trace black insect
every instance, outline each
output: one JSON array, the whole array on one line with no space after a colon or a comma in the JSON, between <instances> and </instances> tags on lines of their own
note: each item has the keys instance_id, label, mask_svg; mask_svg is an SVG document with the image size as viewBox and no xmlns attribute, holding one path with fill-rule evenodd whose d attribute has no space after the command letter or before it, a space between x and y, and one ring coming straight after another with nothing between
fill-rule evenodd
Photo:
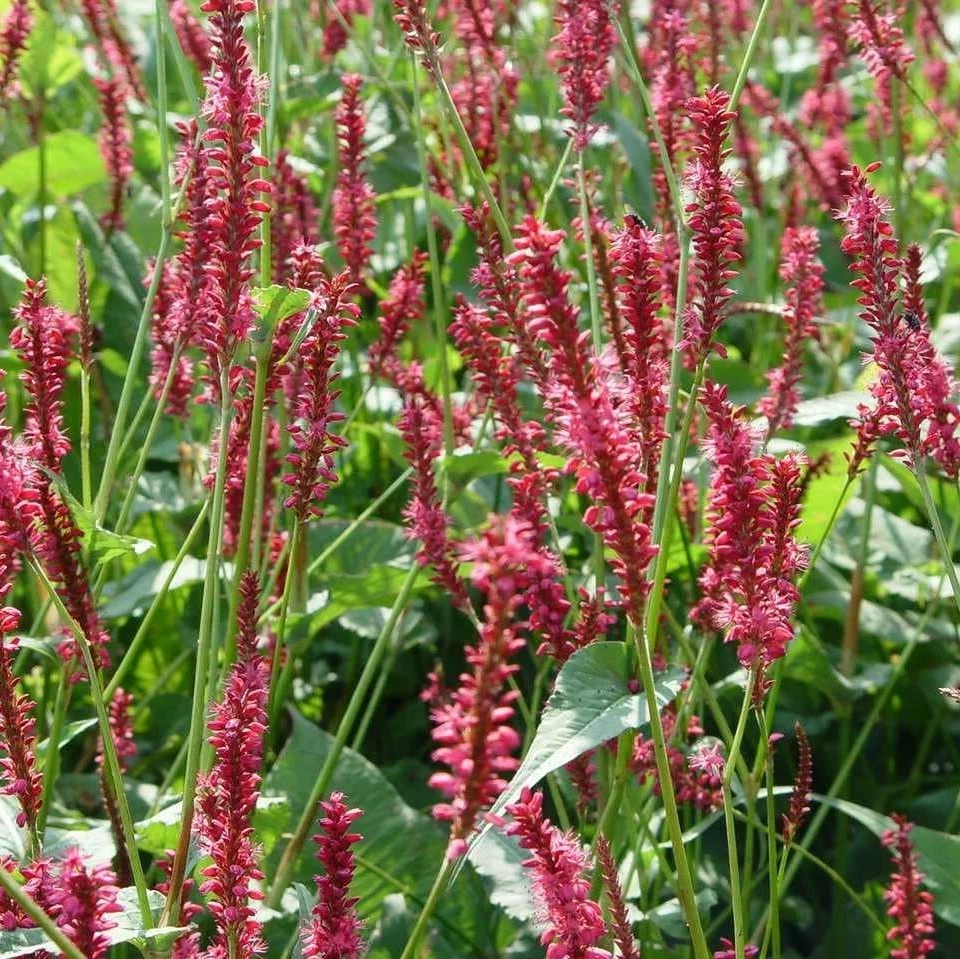
<instances>
[{"instance_id":1,"label":"black insect","mask_svg":"<svg viewBox=\"0 0 960 959\"><path fill-rule=\"evenodd\" d=\"M906 310L903 314L903 319L911 330L915 331L919 330L921 326L921 322L916 313L910 310Z\"/></svg>"},{"instance_id":2,"label":"black insect","mask_svg":"<svg viewBox=\"0 0 960 959\"><path fill-rule=\"evenodd\" d=\"M643 219L637 214L633 212L629 212L625 214L625 219L631 226L638 227L645 227L646 225Z\"/></svg>"}]
</instances>

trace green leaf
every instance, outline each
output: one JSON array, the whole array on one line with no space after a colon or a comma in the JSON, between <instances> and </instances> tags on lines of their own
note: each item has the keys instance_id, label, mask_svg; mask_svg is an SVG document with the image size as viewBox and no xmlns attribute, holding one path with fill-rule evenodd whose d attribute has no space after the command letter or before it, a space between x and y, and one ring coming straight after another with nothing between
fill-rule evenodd
<instances>
[{"instance_id":1,"label":"green leaf","mask_svg":"<svg viewBox=\"0 0 960 959\"><path fill-rule=\"evenodd\" d=\"M358 866L350 894L359 897L358 910L366 921L378 915L387 896L401 892L408 901L423 902L448 845L445 833L428 817L407 806L376 766L357 753L345 748L341 756L329 791L344 791L348 801L362 807L363 813L353 829L364 837L354 848ZM306 801L334 738L298 713L292 712L292 732L263 785L263 795L276 801L267 809L258 809L255 825L264 847L267 875L272 875L287 836ZM477 921L483 918L481 904L464 879L448 892L438 912L438 934L449 937L449 949L435 945L437 955L460 955ZM298 861L295 878L313 887L312 876L316 872L312 849L305 847Z\"/></svg>"},{"instance_id":2,"label":"green leaf","mask_svg":"<svg viewBox=\"0 0 960 959\"><path fill-rule=\"evenodd\" d=\"M307 290L295 289L275 284L266 287L256 287L251 291L254 305L259 321L270 329L284 319L307 309L311 297Z\"/></svg>"},{"instance_id":3,"label":"green leaf","mask_svg":"<svg viewBox=\"0 0 960 959\"><path fill-rule=\"evenodd\" d=\"M575 653L564 665L557 679L555 689L546 705L534 739L520 767L507 788L494 805L490 814L495 817L517 798L524 787L533 787L547 776L588 751L616 737L625 730L643 728L649 721L646 700L641 692L633 692L629 684L632 679L632 649L624 643L597 642ZM678 670L671 669L660 675L656 684L657 699L661 709L676 697L684 675ZM489 830L489 824L481 832L481 836Z\"/></svg>"},{"instance_id":4,"label":"green leaf","mask_svg":"<svg viewBox=\"0 0 960 959\"><path fill-rule=\"evenodd\" d=\"M73 35L67 30L59 29L52 18L34 5L34 24L28 40L27 47L19 66L19 80L25 94L32 98L40 93L49 101L52 94L83 73L84 66Z\"/></svg>"},{"instance_id":5,"label":"green leaf","mask_svg":"<svg viewBox=\"0 0 960 959\"><path fill-rule=\"evenodd\" d=\"M508 462L496 451L490 450L475 452L467 452L463 454L446 456L441 460L440 468L455 485L465 486L472 481L482 476L504 474L508 472Z\"/></svg>"},{"instance_id":6,"label":"green leaf","mask_svg":"<svg viewBox=\"0 0 960 959\"><path fill-rule=\"evenodd\" d=\"M334 574L323 578L323 584L329 591L322 604L310 620L312 629L317 630L334 621L349 610L377 607L391 607L409 574L409 570L385 565L372 566L365 574ZM429 574L424 571L418 579L413 591L424 588L429 583Z\"/></svg>"},{"instance_id":7,"label":"green leaf","mask_svg":"<svg viewBox=\"0 0 960 959\"><path fill-rule=\"evenodd\" d=\"M95 217L83 203L78 201L71 205L85 248L95 267L97 276L129 306L132 312L140 313L144 293L142 284L143 264L139 253L125 234L116 234L108 241ZM123 376L126 370L126 357L118 375Z\"/></svg>"},{"instance_id":8,"label":"green leaf","mask_svg":"<svg viewBox=\"0 0 960 959\"><path fill-rule=\"evenodd\" d=\"M104 593L110 597L102 612L103 617L107 619L140 614L160 591L174 565L174 560L162 563L150 562L142 564L118 582L109 584ZM205 574L206 561L194 557L186 556L171 580L169 592L203 581Z\"/></svg>"},{"instance_id":9,"label":"green leaf","mask_svg":"<svg viewBox=\"0 0 960 959\"><path fill-rule=\"evenodd\" d=\"M46 190L55 197L73 195L105 181L106 173L101 155L95 139L73 130L64 130L47 136L45 141L46 159ZM0 166L0 188L8 189L17 196L24 197L36 193L39 187L39 172L40 152L39 147L31 147L13 155Z\"/></svg>"}]
</instances>

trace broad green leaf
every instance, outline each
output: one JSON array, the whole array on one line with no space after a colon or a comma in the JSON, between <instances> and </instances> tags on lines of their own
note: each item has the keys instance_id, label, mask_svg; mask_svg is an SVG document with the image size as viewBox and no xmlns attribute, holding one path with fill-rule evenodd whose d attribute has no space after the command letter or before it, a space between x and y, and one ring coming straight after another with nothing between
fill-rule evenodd
<instances>
[{"instance_id":1,"label":"broad green leaf","mask_svg":"<svg viewBox=\"0 0 960 959\"><path fill-rule=\"evenodd\" d=\"M139 566L118 582L109 584L104 592L110 598L101 612L105 619L141 614L159 592L174 566L174 560L161 563L149 562ZM172 591L203 581L205 573L206 561L194 557L186 556L174 575L168 588Z\"/></svg>"},{"instance_id":2,"label":"broad green leaf","mask_svg":"<svg viewBox=\"0 0 960 959\"><path fill-rule=\"evenodd\" d=\"M311 618L312 629L316 630L334 621L348 610L376 607L388 607L392 605L409 574L409 570L385 565L372 566L365 574L333 574L323 578L322 585L329 591L326 599ZM424 588L429 581L429 575L425 570L419 578L414 590Z\"/></svg>"},{"instance_id":3,"label":"broad green leaf","mask_svg":"<svg viewBox=\"0 0 960 959\"><path fill-rule=\"evenodd\" d=\"M76 201L72 207L84 246L94 265L97 277L116 293L133 312L139 312L143 301L144 289L141 281L143 274L143 261L134 247L131 251L129 237L117 233L108 241L95 217L82 202ZM126 368L126 356L124 364L118 375L124 375Z\"/></svg>"},{"instance_id":4,"label":"broad green leaf","mask_svg":"<svg viewBox=\"0 0 960 959\"><path fill-rule=\"evenodd\" d=\"M823 454L829 457L825 468L808 484L801 511L801 522L797 531L798 540L810 544L818 544L828 532L828 524L842 495L847 502L856 488L855 484L847 484L847 462L844 455L852 450L850 437L842 437L822 443L810 443L807 448L808 458L812 461ZM836 512L839 516L843 506Z\"/></svg>"},{"instance_id":5,"label":"broad green leaf","mask_svg":"<svg viewBox=\"0 0 960 959\"><path fill-rule=\"evenodd\" d=\"M354 847L358 869L350 893L359 897L358 909L367 921L378 915L386 897L401 892L407 900L422 904L447 848L446 832L427 816L408 807L374 764L347 748L341 756L330 789L344 792L349 802L361 807L364 813L352 828L364 838ZM291 735L263 784L263 795L276 801L269 809L257 809L257 834L263 844L268 876L272 874L287 837L306 800L334 738L293 711ZM457 884L449 890L438 912L437 934L448 940L444 949L438 943L436 955L458 955L467 947L475 924L482 919L482 904L469 886L468 876L462 876ZM305 847L298 861L295 878L314 888L312 876L317 871L312 849Z\"/></svg>"},{"instance_id":6,"label":"broad green leaf","mask_svg":"<svg viewBox=\"0 0 960 959\"><path fill-rule=\"evenodd\" d=\"M852 419L858 415L858 405L870 402L870 396L864 391L851 390L834 393L826 396L813 398L800 402L794 417L794 427L812 427Z\"/></svg>"},{"instance_id":7,"label":"broad green leaf","mask_svg":"<svg viewBox=\"0 0 960 959\"><path fill-rule=\"evenodd\" d=\"M637 214L645 220L652 220L654 215L654 201L651 180L649 137L644 135L629 118L616 111L611 111L612 126L630 165L632 176L631 198Z\"/></svg>"},{"instance_id":8,"label":"broad green leaf","mask_svg":"<svg viewBox=\"0 0 960 959\"><path fill-rule=\"evenodd\" d=\"M650 721L643 692L633 690L632 649L624 643L597 642L575 653L564 665L557 679L554 691L546 705L534 738L520 768L490 811L493 816L500 815L520 794L524 787L533 787L547 776L588 751L616 737L625 730L642 728ZM683 678L680 671L671 669L660 675L656 685L656 696L661 709L675 698ZM485 825L481 835L490 828Z\"/></svg>"},{"instance_id":9,"label":"broad green leaf","mask_svg":"<svg viewBox=\"0 0 960 959\"><path fill-rule=\"evenodd\" d=\"M106 172L96 140L75 130L64 130L48 136L45 141L46 159L46 190L54 197L71 196L106 180ZM40 152L38 147L31 147L13 155L0 166L0 188L5 188L21 198L36 193L39 187L39 170Z\"/></svg>"},{"instance_id":10,"label":"broad green leaf","mask_svg":"<svg viewBox=\"0 0 960 959\"><path fill-rule=\"evenodd\" d=\"M63 727L58 744L58 749L62 750L71 741L97 725L98 720L95 717L69 722ZM37 745L37 754L42 757L45 756L49 745L49 740L45 739Z\"/></svg>"},{"instance_id":11,"label":"broad green leaf","mask_svg":"<svg viewBox=\"0 0 960 959\"><path fill-rule=\"evenodd\" d=\"M24 93L30 97L42 94L49 100L52 94L83 73L84 65L73 34L66 30L58 28L54 20L43 10L32 4L35 19L24 54L19 65L19 81Z\"/></svg>"}]
</instances>

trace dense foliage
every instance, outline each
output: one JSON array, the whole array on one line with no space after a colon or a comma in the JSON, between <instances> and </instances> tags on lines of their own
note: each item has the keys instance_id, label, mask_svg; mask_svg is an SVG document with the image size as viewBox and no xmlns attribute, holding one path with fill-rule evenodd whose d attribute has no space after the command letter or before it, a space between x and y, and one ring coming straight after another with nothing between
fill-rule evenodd
<instances>
[{"instance_id":1,"label":"dense foliage","mask_svg":"<svg viewBox=\"0 0 960 959\"><path fill-rule=\"evenodd\" d=\"M960 402L955 370L960 349L960 12L934 0L611 1L155 0L0 0L0 844L0 956L370 959L546 959L952 956L960 947Z\"/></svg>"}]
</instances>

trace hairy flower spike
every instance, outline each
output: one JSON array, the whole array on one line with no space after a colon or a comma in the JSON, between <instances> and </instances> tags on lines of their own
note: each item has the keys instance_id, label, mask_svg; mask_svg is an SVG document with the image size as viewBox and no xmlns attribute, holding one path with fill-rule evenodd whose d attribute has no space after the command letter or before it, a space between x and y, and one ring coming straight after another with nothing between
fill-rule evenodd
<instances>
[{"instance_id":1,"label":"hairy flower spike","mask_svg":"<svg viewBox=\"0 0 960 959\"><path fill-rule=\"evenodd\" d=\"M801 724L797 721L794 728L798 749L797 772L795 778L788 811L783 815L782 834L787 843L792 842L809 814L813 772L812 757L809 741Z\"/></svg>"},{"instance_id":2,"label":"hairy flower spike","mask_svg":"<svg viewBox=\"0 0 960 959\"><path fill-rule=\"evenodd\" d=\"M428 257L424 251L415 251L410 261L396 272L390 284L387 297L382 300L379 307L380 336L368 350L368 360L371 376L384 376L395 379L398 364L397 353L400 343L412 324L422 319L424 311L425 274Z\"/></svg>"},{"instance_id":3,"label":"hairy flower spike","mask_svg":"<svg viewBox=\"0 0 960 959\"><path fill-rule=\"evenodd\" d=\"M257 864L251 820L259 793L263 738L266 728L268 666L261 658L234 663L227 680L222 700L214 705L208 725L214 756L212 770L199 778L197 792L198 819L195 823L201 850L213 860L202 872L201 892L214 897L209 906L217 927L216 945L239 959L250 959L264 951L259 924L248 901L262 896L251 884L264 877Z\"/></svg>"},{"instance_id":4,"label":"hairy flower spike","mask_svg":"<svg viewBox=\"0 0 960 959\"><path fill-rule=\"evenodd\" d=\"M617 37L612 18L618 16L619 6L616 2L609 4L601 0L558 0L556 17L561 29L555 40L559 56L559 67L565 103L562 114L573 123L569 131L573 139L574 147L578 152L584 151L598 126L594 121L594 115L605 94L609 79L609 62Z\"/></svg>"},{"instance_id":5,"label":"hairy flower spike","mask_svg":"<svg viewBox=\"0 0 960 959\"><path fill-rule=\"evenodd\" d=\"M596 853L600 864L602 880L609 904L611 918L610 923L620 959L640 959L640 952L635 941L617 868L610 845L605 836L599 834L596 840Z\"/></svg>"},{"instance_id":6,"label":"hairy flower spike","mask_svg":"<svg viewBox=\"0 0 960 959\"><path fill-rule=\"evenodd\" d=\"M882 838L883 843L891 849L895 869L890 884L883 897L888 904L887 915L895 921L887 936L888 940L897 944L890 954L891 959L921 959L935 949L935 942L932 937L935 930L932 907L933 895L919 887L925 876L917 869L917 856L909 834L914 825L901 815L893 813L894 829L886 831Z\"/></svg>"},{"instance_id":7,"label":"hairy flower spike","mask_svg":"<svg viewBox=\"0 0 960 959\"><path fill-rule=\"evenodd\" d=\"M508 806L507 811L514 821L506 829L507 834L518 836L520 847L529 851L531 857L522 864L531 871L534 896L540 911L540 918L545 928L540 940L547 946L546 959L612 959L612 953L596 945L606 932L601 909L590 897L590 882L586 875L587 859L583 848L573 835L563 833L543 816L542 794L523 787L519 801Z\"/></svg>"},{"instance_id":8,"label":"hairy flower spike","mask_svg":"<svg viewBox=\"0 0 960 959\"><path fill-rule=\"evenodd\" d=\"M874 399L874 409L862 409L857 426L860 447L866 451L877 437L892 433L904 443L907 460L914 469L920 468L923 457L931 457L948 476L955 477L960 473L960 408L955 399L958 387L947 364L933 346L927 324L913 310L923 306L918 281L919 263L908 270L906 303L918 323L911 323L900 305L904 265L888 218L889 204L870 187L865 177L875 166L862 171L855 165L850 171L847 207L837 214L847 232L840 246L851 259L850 268L857 278L850 284L859 291L860 318L871 328L873 351L865 357L878 365L879 374L868 387Z\"/></svg>"},{"instance_id":9,"label":"hairy flower spike","mask_svg":"<svg viewBox=\"0 0 960 959\"><path fill-rule=\"evenodd\" d=\"M20 810L17 814L17 824L34 834L43 798L43 777L37 765L34 711L37 705L26 695L17 691L17 679L13 671L13 660L18 648L17 639L8 635L19 628L20 612L10 607L2 607L0 611L0 745L4 754L0 761L3 782L0 792L16 798L20 805ZM10 585L4 585L0 590L0 598L5 597ZM5 569L3 575L9 575Z\"/></svg>"},{"instance_id":10,"label":"hairy flower spike","mask_svg":"<svg viewBox=\"0 0 960 959\"><path fill-rule=\"evenodd\" d=\"M734 409L727 400L726 388L707 382L700 397L711 423L704 451L715 467L708 496L706 540L710 553L700 578L704 596L694 611L695 617L725 631L725 640L736 643L742 665L762 669L785 654L787 645L793 636L792 618L798 594L792 579L805 564L806 554L793 535L799 522L803 462L791 453L779 460L769 454L754 453L754 437L743 419L743 409Z\"/></svg>"},{"instance_id":11,"label":"hairy flower spike","mask_svg":"<svg viewBox=\"0 0 960 959\"><path fill-rule=\"evenodd\" d=\"M87 867L79 850L74 846L67 850L62 859L54 868L55 876L50 885L47 910L67 936L88 959L106 959L111 943L106 933L118 925L109 917L124 910L117 899L119 891L114 874L106 866Z\"/></svg>"},{"instance_id":12,"label":"hairy flower spike","mask_svg":"<svg viewBox=\"0 0 960 959\"><path fill-rule=\"evenodd\" d=\"M694 199L687 205L694 255L694 300L686 311L683 346L690 350L694 362L700 362L713 348L724 355L723 347L715 342L715 337L725 317L725 305L734 292L727 284L737 275L734 265L741 259L740 248L744 237L741 207L734 195L732 177L724 171L724 162L730 151L724 146L732 119L737 115L728 110L729 95L714 86L702 96L694 98L687 106L690 120L696 132L695 152L696 160L687 178Z\"/></svg>"},{"instance_id":13,"label":"hairy flower spike","mask_svg":"<svg viewBox=\"0 0 960 959\"><path fill-rule=\"evenodd\" d=\"M257 138L264 122L258 110L261 80L254 70L250 50L243 33L243 16L256 8L253 0L206 0L200 8L211 16L214 66L207 78L206 96L201 109L208 126L202 137L211 180L216 192L207 202L204 210L210 234L204 255L211 284L211 309L201 316L198 333L213 375L213 394L219 396L219 378L239 343L248 336L255 320L249 285L254 273L251 256L260 247L259 232L261 216L271 208L259 195L270 193L270 184L259 174L268 161L257 153Z\"/></svg>"},{"instance_id":14,"label":"hairy flower spike","mask_svg":"<svg viewBox=\"0 0 960 959\"><path fill-rule=\"evenodd\" d=\"M801 379L804 343L818 337L817 319L823 312L822 296L824 268L819 258L819 237L813 227L789 227L785 230L781 245L782 261L779 274L784 281L793 284L787 289L784 320L787 329L781 365L768 373L770 391L759 403L759 412L768 418L768 435L773 435L779 428L790 428L800 399L797 387Z\"/></svg>"},{"instance_id":15,"label":"hairy flower spike","mask_svg":"<svg viewBox=\"0 0 960 959\"><path fill-rule=\"evenodd\" d=\"M361 98L362 78L354 73L341 78L343 93L335 115L339 148L337 180L331 200L334 232L341 257L349 272L351 282L360 286L372 252L371 244L376 235L377 222L374 191L367 179L365 171L366 155L364 140L366 125Z\"/></svg>"},{"instance_id":16,"label":"hairy flower spike","mask_svg":"<svg viewBox=\"0 0 960 959\"><path fill-rule=\"evenodd\" d=\"M103 117L103 122L98 141L110 182L110 205L108 210L101 218L101 225L108 234L124 227L123 206L128 184L133 171L132 129L127 119L125 104L127 89L126 83L117 76L104 80L95 80L100 96L100 106Z\"/></svg>"},{"instance_id":17,"label":"hairy flower spike","mask_svg":"<svg viewBox=\"0 0 960 959\"><path fill-rule=\"evenodd\" d=\"M0 107L13 101L17 91L16 77L18 62L24 50L33 25L33 18L30 8L30 0L13 0L0 27Z\"/></svg>"},{"instance_id":18,"label":"hairy flower spike","mask_svg":"<svg viewBox=\"0 0 960 959\"><path fill-rule=\"evenodd\" d=\"M317 856L325 870L324 874L315 878L318 894L309 922L301 931L304 959L359 959L364 946L361 936L362 923L356 913L357 898L348 895L357 865L351 847L362 839L361 835L350 831L353 823L362 816L362 810L348 808L344 794L335 791L327 801L321 803L323 815L319 822L321 830L314 838L317 848Z\"/></svg>"},{"instance_id":19,"label":"hairy flower spike","mask_svg":"<svg viewBox=\"0 0 960 959\"><path fill-rule=\"evenodd\" d=\"M455 858L466 852L467 841L481 813L493 803L507 785L504 776L520 766L515 756L521 739L511 725L517 693L507 687L508 678L519 670L519 666L509 661L524 647L523 624L516 616L526 601L525 590L542 578L550 579L555 572L552 562L538 548L534 528L511 515L494 521L479 539L461 546L460 556L472 565L471 580L484 596L483 619L477 644L465 652L470 671L461 674L459 688L431 710L434 740L440 745L431 756L450 770L432 775L429 784L443 793L448 801L434 806L433 817L452 823L448 857Z\"/></svg>"},{"instance_id":20,"label":"hairy flower spike","mask_svg":"<svg viewBox=\"0 0 960 959\"><path fill-rule=\"evenodd\" d=\"M440 34L435 31L430 21L425 0L394 0L395 13L394 18L403 33L407 45L417 53L427 72L436 77L441 76L439 50L441 39Z\"/></svg>"},{"instance_id":21,"label":"hairy flower spike","mask_svg":"<svg viewBox=\"0 0 960 959\"><path fill-rule=\"evenodd\" d=\"M348 272L344 271L329 281L322 277L313 298L316 315L313 327L301 347L302 376L299 396L294 407L296 419L288 428L294 449L285 460L292 468L281 480L292 488L283 505L294 510L300 523L320 514L322 501L337 478L334 471L333 454L347 444L343 438L331 432L330 427L344 417L333 408L340 392L331 388L336 377L332 369L340 351L340 344L345 337L344 328L355 323L360 311L350 300L352 288Z\"/></svg>"},{"instance_id":22,"label":"hairy flower spike","mask_svg":"<svg viewBox=\"0 0 960 959\"><path fill-rule=\"evenodd\" d=\"M73 354L69 339L79 331L76 319L58 308L46 305L46 281L27 279L19 305L12 311L18 324L11 333L10 342L26 366L21 378L31 399L25 410L26 421L23 433L32 447L32 453L45 468L54 473L60 473L62 460L71 447L63 428L62 398L67 366Z\"/></svg>"}]
</instances>

